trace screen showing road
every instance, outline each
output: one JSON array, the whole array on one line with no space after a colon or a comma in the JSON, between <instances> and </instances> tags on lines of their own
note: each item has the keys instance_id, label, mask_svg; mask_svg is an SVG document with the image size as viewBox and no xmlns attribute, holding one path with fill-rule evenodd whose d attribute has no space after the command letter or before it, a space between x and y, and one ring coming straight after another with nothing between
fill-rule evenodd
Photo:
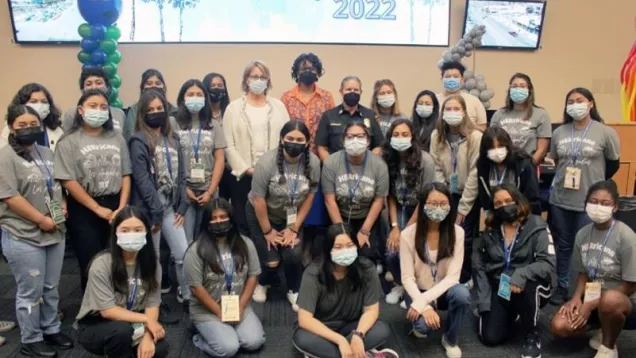
<instances>
[{"instance_id":1,"label":"screen showing road","mask_svg":"<svg viewBox=\"0 0 636 358\"><path fill-rule=\"evenodd\" d=\"M178 42L265 43L327 43L421 45L447 46L449 42L449 24L450 0L123 0L122 12L117 24L123 34L119 42L144 43ZM17 42L72 42L81 40L76 28L84 22L78 10L76 0L9 0Z\"/></svg>"},{"instance_id":2,"label":"screen showing road","mask_svg":"<svg viewBox=\"0 0 636 358\"><path fill-rule=\"evenodd\" d=\"M482 47L513 48L536 49L539 45L545 6L545 2L502 1L480 0L468 0L464 33L468 32L476 25L486 25L486 30L482 42Z\"/></svg>"}]
</instances>

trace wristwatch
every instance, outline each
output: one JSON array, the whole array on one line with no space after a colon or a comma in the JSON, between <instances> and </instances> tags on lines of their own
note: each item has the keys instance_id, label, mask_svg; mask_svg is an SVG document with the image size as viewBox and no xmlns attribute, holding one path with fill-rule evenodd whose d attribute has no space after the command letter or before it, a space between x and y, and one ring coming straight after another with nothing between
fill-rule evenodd
<instances>
[{"instance_id":1,"label":"wristwatch","mask_svg":"<svg viewBox=\"0 0 636 358\"><path fill-rule=\"evenodd\" d=\"M365 336L366 335L362 332L358 330L354 330L353 329L352 334L359 337L364 340Z\"/></svg>"}]
</instances>

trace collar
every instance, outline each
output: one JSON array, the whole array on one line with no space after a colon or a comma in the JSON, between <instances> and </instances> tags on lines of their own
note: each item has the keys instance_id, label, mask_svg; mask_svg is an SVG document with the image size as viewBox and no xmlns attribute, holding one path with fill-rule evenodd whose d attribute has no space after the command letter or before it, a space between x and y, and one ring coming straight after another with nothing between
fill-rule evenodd
<instances>
[{"instance_id":1,"label":"collar","mask_svg":"<svg viewBox=\"0 0 636 358\"><path fill-rule=\"evenodd\" d=\"M362 113L365 109L365 107L359 104L356 110L355 110L352 115L349 111L347 111L342 103L336 107L339 115L346 114L352 117L356 116L363 117Z\"/></svg>"},{"instance_id":2,"label":"collar","mask_svg":"<svg viewBox=\"0 0 636 358\"><path fill-rule=\"evenodd\" d=\"M295 85L290 91L290 95L291 97L300 99L302 95L300 91L300 85ZM315 89L313 95L313 97L317 97L315 96L321 97L321 98L325 96L326 92L326 91L322 89L316 84L315 85Z\"/></svg>"}]
</instances>

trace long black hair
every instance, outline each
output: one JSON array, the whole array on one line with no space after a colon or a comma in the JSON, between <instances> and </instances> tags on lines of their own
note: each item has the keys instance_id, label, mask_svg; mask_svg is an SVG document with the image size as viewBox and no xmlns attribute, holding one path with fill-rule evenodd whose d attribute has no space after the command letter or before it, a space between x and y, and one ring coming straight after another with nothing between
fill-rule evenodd
<instances>
[{"instance_id":1,"label":"long black hair","mask_svg":"<svg viewBox=\"0 0 636 358\"><path fill-rule=\"evenodd\" d=\"M221 116L225 115L225 111L230 102L230 98L229 93L227 89L227 82L224 76L219 73L211 72L206 75L203 79L203 83L207 88L210 93L210 86L214 78L220 78L223 82L225 94L223 98L219 101L221 112Z\"/></svg>"},{"instance_id":2,"label":"long black hair","mask_svg":"<svg viewBox=\"0 0 636 358\"><path fill-rule=\"evenodd\" d=\"M325 286L329 294L335 292L335 279L333 275L335 265L331 259L331 252L335 242L336 237L340 235L348 235L358 251L360 250L358 242L351 234L351 230L349 226L343 223L329 225L323 244L322 261L322 268L319 277L319 282ZM365 260L359 256L347 269L346 277L349 278L351 285L351 291L356 291L362 288L363 284L363 272L366 265L370 265L371 261Z\"/></svg>"},{"instance_id":3,"label":"long black hair","mask_svg":"<svg viewBox=\"0 0 636 358\"><path fill-rule=\"evenodd\" d=\"M203 108L199 112L199 124L202 129L210 130L213 126L212 119L212 109L207 88L199 79L190 79L183 84L178 94L177 101L177 106L178 108L176 116L177 121L182 130L188 130L192 128L192 115L186 107L185 104L185 95L188 89L195 86L202 90L205 103Z\"/></svg>"},{"instance_id":4,"label":"long black hair","mask_svg":"<svg viewBox=\"0 0 636 358\"><path fill-rule=\"evenodd\" d=\"M84 120L78 109L81 106L91 97L95 96L99 96L103 97L109 106L109 102L108 95L102 91L98 89L90 89L84 91L78 101L74 118L72 126L70 130L66 132L64 136L68 135L80 129L84 122ZM103 130L109 131L113 130L114 127L111 110L107 109L109 118L102 126Z\"/></svg>"},{"instance_id":5,"label":"long black hair","mask_svg":"<svg viewBox=\"0 0 636 358\"><path fill-rule=\"evenodd\" d=\"M6 118L7 126L12 129L13 124L19 117L23 115L28 114L34 115L41 124L41 120L37 112L32 108L28 106L20 104L11 104L8 108ZM22 144L18 143L13 132L10 132L8 139L8 143L17 155L29 162L31 162L33 159L29 150Z\"/></svg>"},{"instance_id":6,"label":"long black hair","mask_svg":"<svg viewBox=\"0 0 636 358\"><path fill-rule=\"evenodd\" d=\"M157 259L152 238L151 226L147 217L141 210L134 206L128 206L121 210L113 220L111 227L111 234L109 250L112 258L112 275L115 291L127 295L129 290L128 275L123 255L123 249L117 245L117 227L124 221L131 218L136 218L143 222L146 232L146 244L137 254L136 260L139 268L139 274L147 293L158 289L159 283L156 278Z\"/></svg>"},{"instance_id":7,"label":"long black hair","mask_svg":"<svg viewBox=\"0 0 636 358\"><path fill-rule=\"evenodd\" d=\"M413 105L412 114L412 119L414 130L414 135L421 144L421 147L428 152L430 148L431 135L436 126L436 124L439 118L440 108L440 104L434 92L429 90L422 90L416 97ZM426 95L429 96L433 103L433 110L431 114L428 118L424 118L420 117L416 110L419 98Z\"/></svg>"},{"instance_id":8,"label":"long black hair","mask_svg":"<svg viewBox=\"0 0 636 358\"><path fill-rule=\"evenodd\" d=\"M60 119L61 113L55 105L53 98L49 91L42 85L38 83L28 83L20 88L20 89L13 98L11 102L12 105L26 105L30 99L32 94L38 92L42 92L45 96L50 107L50 113L42 121L44 125L52 130L55 130L63 124Z\"/></svg>"},{"instance_id":9,"label":"long black hair","mask_svg":"<svg viewBox=\"0 0 636 358\"><path fill-rule=\"evenodd\" d=\"M568 98L574 93L578 93L585 97L588 101L593 103L593 106L590 110L589 114L592 120L602 123L604 123L604 121L600 115L597 107L597 103L591 91L585 88L578 87L573 89L568 92L565 98L564 110L563 115L563 123L565 124L574 122L574 120L567 112Z\"/></svg>"},{"instance_id":10,"label":"long black hair","mask_svg":"<svg viewBox=\"0 0 636 358\"><path fill-rule=\"evenodd\" d=\"M482 137L480 145L480 150L477 167L483 170L489 171L491 167L497 165L487 157L488 150L493 149L495 140L497 141L500 147L505 147L508 154L502 163L508 168L516 171L517 163L522 159L527 159L531 157L521 148L514 146L511 138L507 131L498 126L492 126L487 128Z\"/></svg>"},{"instance_id":11,"label":"long black hair","mask_svg":"<svg viewBox=\"0 0 636 358\"><path fill-rule=\"evenodd\" d=\"M304 162L304 174L307 180L311 182L310 155L309 146L310 134L308 129L303 120L292 120L285 123L280 132L280 141L278 146L277 159L277 168L280 175L279 184L283 184L286 183L284 164L285 160L284 153L284 148L283 144L284 138L287 134L295 130L299 131L305 136L306 142L305 150L301 156L299 165Z\"/></svg>"},{"instance_id":12,"label":"long black hair","mask_svg":"<svg viewBox=\"0 0 636 358\"><path fill-rule=\"evenodd\" d=\"M154 154L154 149L161 137L145 123L145 118L148 113L148 106L153 100L158 99L162 104L166 117L168 117L169 104L161 91L159 91L153 88L154 89L148 89L141 94L140 99L137 105L138 110L137 113L137 117L135 120L135 131L139 131L143 133L146 138L146 144L150 153ZM161 135L166 137L170 145L174 145L173 129L169 119L167 118L164 124L161 128Z\"/></svg>"},{"instance_id":13,"label":"long black hair","mask_svg":"<svg viewBox=\"0 0 636 358\"><path fill-rule=\"evenodd\" d=\"M200 233L197 239L198 244L197 255L203 260L204 266L206 266L213 272L217 274L224 274L224 269L219 263L221 256L217 242L217 238L208 228L212 215L217 210L221 210L227 213L232 226L225 240L225 244L229 246L235 265L236 272L240 272L247 263L248 253L247 245L239 233L237 225L233 217L231 204L226 200L222 198L214 198L204 209Z\"/></svg>"},{"instance_id":14,"label":"long black hair","mask_svg":"<svg viewBox=\"0 0 636 358\"><path fill-rule=\"evenodd\" d=\"M415 189L422 170L421 166L422 156L421 150L419 142L414 135L414 128L412 122L407 119L398 119L393 122L388 130L382 153L384 161L388 164L390 184L390 188L395 188L400 176L400 171L403 164L406 171L405 181L408 188ZM406 157L403 162L400 157L400 152L392 148L391 143L392 133L398 125L407 125L412 135L411 143L411 147L406 150ZM428 171L428 168L423 169Z\"/></svg>"},{"instance_id":15,"label":"long black hair","mask_svg":"<svg viewBox=\"0 0 636 358\"><path fill-rule=\"evenodd\" d=\"M455 232L456 209L451 207L451 211L442 222L439 223L439 243L437 261L438 262L445 258L452 257L454 253L454 248L456 239ZM429 229L429 217L423 212L418 215L415 234L415 247L417 254L421 261L428 263L426 252L426 246ZM430 192L436 191L447 197L450 206L451 200L451 196L449 188L445 184L434 182L426 184L423 188L422 193L419 199L419 208L423 211Z\"/></svg>"}]
</instances>

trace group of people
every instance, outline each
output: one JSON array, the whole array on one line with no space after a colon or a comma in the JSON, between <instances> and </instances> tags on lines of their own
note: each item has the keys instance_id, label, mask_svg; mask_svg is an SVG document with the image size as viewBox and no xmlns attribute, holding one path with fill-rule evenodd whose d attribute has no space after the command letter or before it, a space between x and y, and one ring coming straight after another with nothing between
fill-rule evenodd
<instances>
[{"instance_id":1,"label":"group of people","mask_svg":"<svg viewBox=\"0 0 636 358\"><path fill-rule=\"evenodd\" d=\"M36 357L56 357L58 349L72 349L74 342L60 331L59 282L67 236L79 262L83 300L77 317L78 343L91 353L113 357L167 357L169 349L163 324L170 323L161 302L161 294L171 292L170 261L161 259L161 242L167 243L177 276L176 300L183 303L194 328L193 345L213 357L232 357L241 349L253 351L265 345L265 332L250 302L266 302L269 286L281 287L298 318L292 339L294 346L308 357L398 357L394 351L382 347L391 333L388 325L379 320L380 300L402 306L415 338L426 338L430 331L443 329L441 344L449 358L461 358L460 329L472 305L470 289L476 290L480 340L487 345L502 344L510 335L509 324L518 324L524 336L521 358L540 358L539 310L550 301L560 307L552 320L552 332L560 338L584 333L591 327L601 328L590 342L600 358L617 357L616 340L622 329L636 328L636 234L613 216L618 207L617 187L610 179L618 169L620 145L616 132L602 122L592 92L578 87L566 94L562 125L552 132L549 114L535 103L536 92L529 76L519 73L511 77L504 105L487 125L486 111L478 98L461 91L464 68L459 62L446 62L441 71L443 94L425 90L416 96L410 115L401 110L396 87L388 78L375 83L370 107L361 106L362 83L356 76L345 76L340 85L341 104L316 84L325 71L319 57L308 52L295 59L290 76L298 84L279 99L268 96L273 76L265 64L254 60L245 67L241 82L244 95L230 102L224 76L212 72L202 80L190 79L181 86L175 106L166 100L166 83L161 73L151 68L142 74L139 100L125 111L109 106L109 81L101 69L84 69L79 82L82 93L76 107L61 114L48 90L38 83L23 86L8 107L0 159L0 221L3 251L17 283L16 315L21 331L21 353ZM538 165L548 159L556 165L548 207L540 201ZM486 215L485 230L480 233L480 212ZM548 224L540 217L541 211L549 211Z\"/></svg>"}]
</instances>

